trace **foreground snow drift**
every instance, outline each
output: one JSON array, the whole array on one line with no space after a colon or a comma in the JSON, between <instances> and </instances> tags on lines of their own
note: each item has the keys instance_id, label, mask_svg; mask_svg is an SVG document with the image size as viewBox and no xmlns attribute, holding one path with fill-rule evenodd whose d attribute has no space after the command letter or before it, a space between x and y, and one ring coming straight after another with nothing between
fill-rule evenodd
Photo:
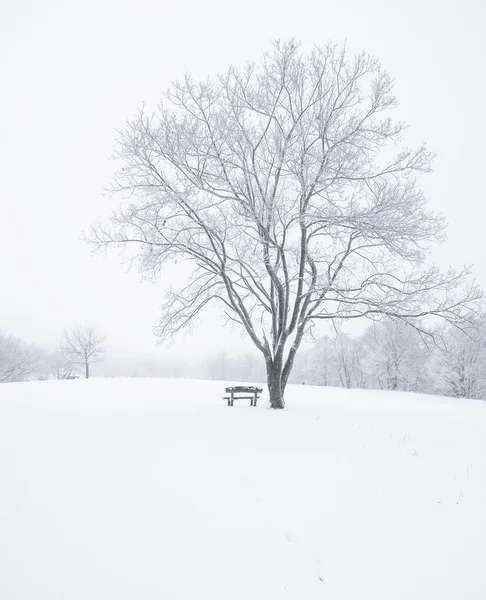
<instances>
[{"instance_id":1,"label":"foreground snow drift","mask_svg":"<svg viewBox=\"0 0 486 600\"><path fill-rule=\"evenodd\" d=\"M287 394L288 410L277 412L240 403L229 409L221 398L225 383L159 380L94 380L0 385L0 599L5 600L76 600L281 599L485 599L486 591L483 561L486 532L486 403L404 394L291 386Z\"/></svg>"}]
</instances>

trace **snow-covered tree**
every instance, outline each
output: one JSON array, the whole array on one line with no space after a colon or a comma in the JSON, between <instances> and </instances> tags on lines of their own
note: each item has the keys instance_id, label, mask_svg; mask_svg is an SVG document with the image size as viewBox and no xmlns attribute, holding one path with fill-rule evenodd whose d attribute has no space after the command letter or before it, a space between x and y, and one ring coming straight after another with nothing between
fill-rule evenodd
<instances>
[{"instance_id":1,"label":"snow-covered tree","mask_svg":"<svg viewBox=\"0 0 486 600\"><path fill-rule=\"evenodd\" d=\"M228 370L229 357L225 351L221 351L217 353L208 355L204 362L204 366L205 376L213 380L226 380L229 376Z\"/></svg>"},{"instance_id":2,"label":"snow-covered tree","mask_svg":"<svg viewBox=\"0 0 486 600\"><path fill-rule=\"evenodd\" d=\"M55 351L47 355L45 361L44 370L47 375L56 379L61 380L73 379L77 377L75 371L75 367L72 361L59 351Z\"/></svg>"},{"instance_id":3,"label":"snow-covered tree","mask_svg":"<svg viewBox=\"0 0 486 600\"><path fill-rule=\"evenodd\" d=\"M341 386L347 388L357 387L360 380L360 368L359 345L355 340L344 334L340 334L336 336L334 347L335 347L335 360Z\"/></svg>"},{"instance_id":4,"label":"snow-covered tree","mask_svg":"<svg viewBox=\"0 0 486 600\"><path fill-rule=\"evenodd\" d=\"M441 343L435 352L431 370L435 376L435 380L437 391L445 395L461 398L469 398L486 399L486 336L484 331L468 334L455 328L448 328Z\"/></svg>"},{"instance_id":5,"label":"snow-covered tree","mask_svg":"<svg viewBox=\"0 0 486 600\"><path fill-rule=\"evenodd\" d=\"M33 345L27 344L21 340L11 335L8 335L0 331L0 383L15 382L23 381L36 374L40 367L43 356L43 351Z\"/></svg>"},{"instance_id":6,"label":"snow-covered tree","mask_svg":"<svg viewBox=\"0 0 486 600\"><path fill-rule=\"evenodd\" d=\"M318 340L313 348L306 353L301 370L301 378L307 383L312 385L329 386L333 386L338 385L337 380L337 374L333 343L329 336L324 336Z\"/></svg>"},{"instance_id":7,"label":"snow-covered tree","mask_svg":"<svg viewBox=\"0 0 486 600\"><path fill-rule=\"evenodd\" d=\"M333 386L350 388L363 386L363 377L360 359L360 346L359 339L355 339L340 332L334 337L324 336L317 341L314 347L305 354L305 361L301 368L302 377L306 382L314 385Z\"/></svg>"},{"instance_id":8,"label":"snow-covered tree","mask_svg":"<svg viewBox=\"0 0 486 600\"><path fill-rule=\"evenodd\" d=\"M414 328L401 321L392 321L384 323L376 323L367 330L361 340L363 350L362 359L362 364L369 387L378 387L382 389L416 391L425 391L428 384L428 377L427 364L429 352L420 335Z\"/></svg>"},{"instance_id":9,"label":"snow-covered tree","mask_svg":"<svg viewBox=\"0 0 486 600\"><path fill-rule=\"evenodd\" d=\"M247 352L241 358L237 358L240 374L238 378L239 380L249 382L260 382L264 380L265 375L261 362L255 354Z\"/></svg>"},{"instance_id":10,"label":"snow-covered tree","mask_svg":"<svg viewBox=\"0 0 486 600\"><path fill-rule=\"evenodd\" d=\"M104 345L105 337L97 333L93 327L80 328L80 327L64 333L64 338L60 348L60 353L64 356L66 360L72 364L82 365L85 370L85 377L89 379L90 373L90 365L100 361L106 351Z\"/></svg>"},{"instance_id":11,"label":"snow-covered tree","mask_svg":"<svg viewBox=\"0 0 486 600\"><path fill-rule=\"evenodd\" d=\"M168 293L155 334L162 340L193 324L209 302L218 302L229 320L240 325L263 356L272 408L283 408L285 389L302 341L315 322L387 315L413 323L430 314L458 322L466 320L482 294L465 280L469 270L443 272L426 262L428 245L442 239L444 221L427 208L426 199L416 183L417 175L430 169L431 157L424 146L412 150L403 145L404 124L390 116L397 104L392 77L366 52L352 56L331 44L305 53L295 41L275 43L260 64L251 64L199 82L188 76L172 85L154 115L141 110L118 136L116 155L123 162L110 188L122 201L108 224L95 226L88 237L95 248L102 250L114 246L126 252L145 278L156 280L165 261L185 261L193 266L193 274L184 287Z\"/></svg>"}]
</instances>

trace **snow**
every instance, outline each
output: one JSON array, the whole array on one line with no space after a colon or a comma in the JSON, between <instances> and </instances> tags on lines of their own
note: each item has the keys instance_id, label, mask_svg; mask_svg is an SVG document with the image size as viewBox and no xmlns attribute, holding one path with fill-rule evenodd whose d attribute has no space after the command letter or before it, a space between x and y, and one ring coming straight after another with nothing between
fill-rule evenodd
<instances>
[{"instance_id":1,"label":"snow","mask_svg":"<svg viewBox=\"0 0 486 600\"><path fill-rule=\"evenodd\" d=\"M87 381L53 381L0 385L0 599L5 600L65 600L291 599L373 600L486 598L486 582L483 565L486 528L486 403L410 394L296 386L288 387L286 411L268 411L264 402L252 409L243 400L230 409L222 399L225 383L180 380L94 379Z\"/></svg>"}]
</instances>

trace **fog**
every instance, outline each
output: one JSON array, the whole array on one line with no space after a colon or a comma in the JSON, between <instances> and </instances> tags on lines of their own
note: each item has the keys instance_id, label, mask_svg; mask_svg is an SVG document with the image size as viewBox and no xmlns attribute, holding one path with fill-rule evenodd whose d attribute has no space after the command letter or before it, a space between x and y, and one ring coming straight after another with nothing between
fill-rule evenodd
<instances>
[{"instance_id":1,"label":"fog","mask_svg":"<svg viewBox=\"0 0 486 600\"><path fill-rule=\"evenodd\" d=\"M483 1L382 1L334 3L304 0L300 3L276 1L229 3L218 1L173 3L90 0L78 5L52 0L41 3L5 0L0 5L1 123L0 138L1 190L0 251L1 263L0 328L29 342L54 348L64 329L83 324L93 325L106 335L109 352L127 355L203 358L209 352L244 353L252 347L235 328L224 326L218 311L208 310L194 335L180 337L174 347L157 346L153 334L163 292L182 277L176 266L165 268L159 283L141 282L138 273L128 271L118 256L92 256L81 234L93 222L106 216L115 205L101 193L115 166L109 161L115 133L144 101L149 108L155 105L169 81L188 71L199 77L211 76L231 65L258 58L271 39L294 37L308 44L345 41L351 50L367 49L381 61L396 80L396 92L400 102L399 115L411 124L410 141L425 141L437 155L433 172L421 181L433 208L442 211L449 222L448 240L434 255L442 265L472 263L479 283L486 285L486 265L483 244L484 195L483 174L486 93L483 33L486 11Z\"/></svg>"}]
</instances>

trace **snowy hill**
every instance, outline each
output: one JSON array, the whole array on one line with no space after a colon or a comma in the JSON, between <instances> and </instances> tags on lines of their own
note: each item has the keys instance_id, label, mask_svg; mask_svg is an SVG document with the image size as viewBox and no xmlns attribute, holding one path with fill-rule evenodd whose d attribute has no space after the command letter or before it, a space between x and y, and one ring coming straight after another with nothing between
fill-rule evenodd
<instances>
[{"instance_id":1,"label":"snowy hill","mask_svg":"<svg viewBox=\"0 0 486 600\"><path fill-rule=\"evenodd\" d=\"M241 403L229 409L221 398L225 384L218 382L118 379L0 385L0 599L5 600L64 600L325 599L339 600L482 599L486 597L484 569L486 526L486 403L406 394L292 386L287 391L288 409L277 412Z\"/></svg>"}]
</instances>

